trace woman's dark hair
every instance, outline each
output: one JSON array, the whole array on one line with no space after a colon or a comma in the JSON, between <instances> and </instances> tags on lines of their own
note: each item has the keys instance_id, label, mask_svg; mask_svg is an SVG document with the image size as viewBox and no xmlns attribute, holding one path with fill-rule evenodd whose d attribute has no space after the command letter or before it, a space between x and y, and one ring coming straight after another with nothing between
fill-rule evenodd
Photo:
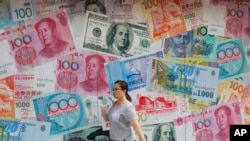
<instances>
[{"instance_id":1,"label":"woman's dark hair","mask_svg":"<svg viewBox=\"0 0 250 141\"><path fill-rule=\"evenodd\" d=\"M126 81L120 80L118 80L113 83L115 84L119 84L122 90L126 90L125 96L126 94L126 99L131 102L132 102L132 98L131 97L128 93L128 83Z\"/></svg>"}]
</instances>

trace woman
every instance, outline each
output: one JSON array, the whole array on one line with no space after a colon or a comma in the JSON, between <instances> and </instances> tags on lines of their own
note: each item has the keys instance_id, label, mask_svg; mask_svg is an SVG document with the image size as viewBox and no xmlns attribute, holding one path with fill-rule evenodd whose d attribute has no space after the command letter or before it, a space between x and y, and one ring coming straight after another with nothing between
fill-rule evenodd
<instances>
[{"instance_id":1,"label":"woman","mask_svg":"<svg viewBox=\"0 0 250 141\"><path fill-rule=\"evenodd\" d=\"M105 121L109 121L110 123L110 136L111 140L120 141L135 141L136 139L134 131L135 131L138 136L140 141L145 141L144 135L141 129L137 119L137 115L134 107L132 103L131 102L131 98L128 93L128 86L127 82L121 80L117 80L114 84L113 93L114 97L116 100L108 112L108 106L103 107L102 110L102 115Z\"/></svg>"}]
</instances>

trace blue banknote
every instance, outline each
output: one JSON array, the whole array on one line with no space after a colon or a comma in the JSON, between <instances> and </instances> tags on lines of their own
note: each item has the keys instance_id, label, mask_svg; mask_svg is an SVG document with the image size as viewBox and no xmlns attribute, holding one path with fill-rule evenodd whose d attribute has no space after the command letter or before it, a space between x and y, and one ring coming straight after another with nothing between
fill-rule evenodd
<instances>
[{"instance_id":1,"label":"blue banknote","mask_svg":"<svg viewBox=\"0 0 250 141\"><path fill-rule=\"evenodd\" d=\"M0 141L35 141L44 141L49 140L50 136L51 123L47 122L36 121L32 120L16 119L4 118L0 118ZM36 137L40 136L39 137L39 138Z\"/></svg>"},{"instance_id":2,"label":"blue banknote","mask_svg":"<svg viewBox=\"0 0 250 141\"><path fill-rule=\"evenodd\" d=\"M218 85L219 77L219 68L197 65L190 65L182 64L171 62L168 59L154 58L150 60L148 70L148 74L147 72L148 77L146 85L146 90L152 92L166 93L173 92L192 98L209 101L216 101ZM215 83L206 83L210 81Z\"/></svg>"},{"instance_id":3,"label":"blue banknote","mask_svg":"<svg viewBox=\"0 0 250 141\"><path fill-rule=\"evenodd\" d=\"M37 120L51 122L51 136L70 132L75 129L78 129L88 124L87 116L86 115L84 105L83 97L79 96L81 95L66 93L48 93L48 94L36 96L33 99L34 107L37 119Z\"/></svg>"},{"instance_id":4,"label":"blue banknote","mask_svg":"<svg viewBox=\"0 0 250 141\"><path fill-rule=\"evenodd\" d=\"M114 88L113 87L113 83L117 80L124 80L128 83L129 87L129 91L130 91L142 88L146 86L147 72L148 65L149 63L150 57L158 57L163 58L163 51L158 51L158 52L131 57L122 59L117 61L113 61L106 64L105 65L105 71L107 76L110 89Z\"/></svg>"},{"instance_id":5,"label":"blue banknote","mask_svg":"<svg viewBox=\"0 0 250 141\"><path fill-rule=\"evenodd\" d=\"M13 0L1 0L0 3L0 29L4 29L5 28L23 23L25 20L32 19L35 17L35 13L33 9L34 8L32 3L31 0L17 0L19 1Z\"/></svg>"},{"instance_id":6,"label":"blue banknote","mask_svg":"<svg viewBox=\"0 0 250 141\"><path fill-rule=\"evenodd\" d=\"M210 63L209 67L210 66L211 66L219 68L220 72L219 75L219 79L225 79L234 77L238 75L246 72L249 70L248 65L247 59L244 47L244 44L242 40L238 39L231 39L233 40L229 40L223 41L217 44L217 53L216 51L217 57L217 61L213 63Z\"/></svg>"}]
</instances>

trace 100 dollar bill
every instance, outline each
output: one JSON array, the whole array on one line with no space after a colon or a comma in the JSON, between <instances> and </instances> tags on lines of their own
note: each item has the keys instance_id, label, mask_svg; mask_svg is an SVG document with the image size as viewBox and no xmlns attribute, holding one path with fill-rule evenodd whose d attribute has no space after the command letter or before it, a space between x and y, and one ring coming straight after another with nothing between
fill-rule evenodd
<instances>
[{"instance_id":1,"label":"100 dollar bill","mask_svg":"<svg viewBox=\"0 0 250 141\"><path fill-rule=\"evenodd\" d=\"M124 57L132 56L144 53L150 53L161 49L162 45L162 41L157 42L155 43L151 43L149 37L146 26L129 23L117 22L109 22L107 16L92 12L88 11L86 14L86 21L84 29L86 31L84 37L83 49L89 49ZM119 43L119 47L117 47L118 45Z\"/></svg>"}]
</instances>

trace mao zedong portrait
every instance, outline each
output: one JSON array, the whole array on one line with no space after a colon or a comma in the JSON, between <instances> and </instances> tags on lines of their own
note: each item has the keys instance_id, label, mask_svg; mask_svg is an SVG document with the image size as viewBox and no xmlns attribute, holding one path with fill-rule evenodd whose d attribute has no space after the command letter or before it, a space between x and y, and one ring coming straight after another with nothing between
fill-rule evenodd
<instances>
[{"instance_id":1,"label":"mao zedong portrait","mask_svg":"<svg viewBox=\"0 0 250 141\"><path fill-rule=\"evenodd\" d=\"M56 31L56 23L53 19L49 18L43 18L35 24L35 29L37 32L38 36L40 40L43 45L43 49L39 52L39 55L46 58L53 58L57 56L66 52L69 45L70 44L66 41L62 40L57 37L58 35Z\"/></svg>"},{"instance_id":2,"label":"mao zedong portrait","mask_svg":"<svg viewBox=\"0 0 250 141\"><path fill-rule=\"evenodd\" d=\"M157 125L155 129L154 128L153 137L153 141L175 141L176 139L175 131L174 128L173 123L169 122L170 123L164 123Z\"/></svg>"},{"instance_id":3,"label":"mao zedong portrait","mask_svg":"<svg viewBox=\"0 0 250 141\"><path fill-rule=\"evenodd\" d=\"M97 54L92 54L94 55L90 55L85 58L86 68L85 67L86 75L86 80L82 82L80 82L80 87L85 91L90 93L95 92L102 93L100 94L107 93L109 90L109 88L107 83L103 80L103 76L105 76L104 71L104 67L105 59L101 56Z\"/></svg>"},{"instance_id":4,"label":"mao zedong portrait","mask_svg":"<svg viewBox=\"0 0 250 141\"><path fill-rule=\"evenodd\" d=\"M107 41L107 45L110 52L115 55L126 57L131 56L131 55L127 53L129 50L132 43L131 42L132 38L133 39L132 35L133 37L132 31L129 25L125 23L116 23L112 26L111 24L110 29L110 33L108 30Z\"/></svg>"},{"instance_id":5,"label":"mao zedong portrait","mask_svg":"<svg viewBox=\"0 0 250 141\"><path fill-rule=\"evenodd\" d=\"M230 124L232 124L231 116L232 112L230 108L227 106L220 106L219 108L215 110L214 114L216 118L216 122L219 129L219 131L215 136L216 139L222 141L229 141Z\"/></svg>"}]
</instances>

